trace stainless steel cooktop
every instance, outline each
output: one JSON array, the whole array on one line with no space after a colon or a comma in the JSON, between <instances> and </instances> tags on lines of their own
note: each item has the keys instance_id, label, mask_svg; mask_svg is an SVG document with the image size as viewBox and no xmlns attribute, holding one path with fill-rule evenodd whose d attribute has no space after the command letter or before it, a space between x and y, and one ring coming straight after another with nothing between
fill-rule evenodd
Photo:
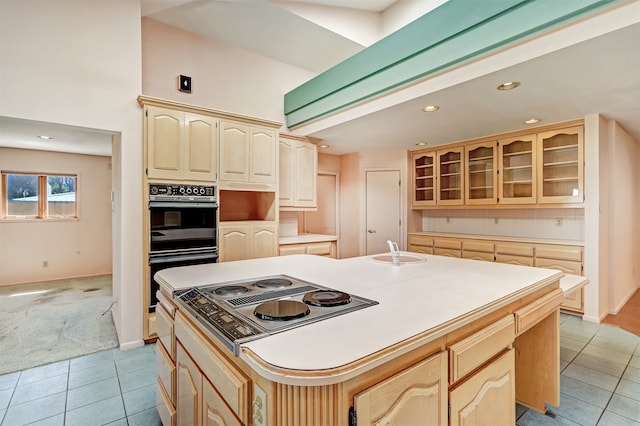
<instances>
[{"instance_id":1,"label":"stainless steel cooktop","mask_svg":"<svg viewBox=\"0 0 640 426\"><path fill-rule=\"evenodd\" d=\"M375 305L377 302L285 275L276 275L194 288L181 293L177 297L178 302L238 356L240 343L253 340L304 325Z\"/></svg>"}]
</instances>

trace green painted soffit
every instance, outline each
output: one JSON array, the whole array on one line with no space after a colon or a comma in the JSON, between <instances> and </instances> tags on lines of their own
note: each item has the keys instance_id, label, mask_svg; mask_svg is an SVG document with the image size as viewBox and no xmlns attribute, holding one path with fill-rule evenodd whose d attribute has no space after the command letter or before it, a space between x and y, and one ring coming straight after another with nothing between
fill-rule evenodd
<instances>
[{"instance_id":1,"label":"green painted soffit","mask_svg":"<svg viewBox=\"0 0 640 426\"><path fill-rule=\"evenodd\" d=\"M288 128L295 128L371 98L455 66L538 33L566 23L588 13L620 1L616 0L451 0L383 39L289 92L284 96L284 107Z\"/></svg>"}]
</instances>

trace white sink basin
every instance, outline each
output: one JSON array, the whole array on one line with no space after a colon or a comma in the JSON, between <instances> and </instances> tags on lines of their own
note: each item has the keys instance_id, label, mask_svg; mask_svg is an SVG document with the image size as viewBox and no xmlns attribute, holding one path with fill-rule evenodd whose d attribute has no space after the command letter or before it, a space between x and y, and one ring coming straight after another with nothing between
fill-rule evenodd
<instances>
[{"instance_id":1,"label":"white sink basin","mask_svg":"<svg viewBox=\"0 0 640 426\"><path fill-rule=\"evenodd\" d=\"M426 259L422 257L404 254L401 254L399 259L401 264L421 263L426 261ZM389 254L379 254L381 255L376 255L369 258L371 261L383 263L393 263L393 257Z\"/></svg>"}]
</instances>

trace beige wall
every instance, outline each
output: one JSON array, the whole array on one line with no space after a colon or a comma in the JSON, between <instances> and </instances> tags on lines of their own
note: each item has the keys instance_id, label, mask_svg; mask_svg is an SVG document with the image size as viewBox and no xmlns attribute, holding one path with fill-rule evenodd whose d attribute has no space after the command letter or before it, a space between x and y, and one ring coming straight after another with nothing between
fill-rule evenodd
<instances>
[{"instance_id":1,"label":"beige wall","mask_svg":"<svg viewBox=\"0 0 640 426\"><path fill-rule=\"evenodd\" d=\"M113 232L112 243L113 296L116 301L112 311L121 347L126 348L142 344L142 261L141 256L142 236L140 232L142 225L142 174L141 113L136 98L142 91L140 3L136 0L51 1L47 0L1 0L0 5L0 81L0 115L4 116L57 123L107 131L113 135L113 181L114 201L111 207ZM9 241L2 244L12 246L18 242Z\"/></svg>"},{"instance_id":2,"label":"beige wall","mask_svg":"<svg viewBox=\"0 0 640 426\"><path fill-rule=\"evenodd\" d=\"M77 192L78 212L78 220L0 221L0 285L4 285L85 276L108 274L112 273L111 238L111 205L110 201L111 181L111 158L107 157L80 155L5 148L0 148L0 169L13 171L38 172L50 174L76 174L78 178ZM43 267L43 261L48 261L48 267Z\"/></svg>"},{"instance_id":3,"label":"beige wall","mask_svg":"<svg viewBox=\"0 0 640 426\"><path fill-rule=\"evenodd\" d=\"M217 42L151 19L142 18L142 70L143 94L150 96L277 121L284 122L284 94L316 75L311 72L287 65L274 60ZM180 74L192 77L192 94L177 91L177 79Z\"/></svg>"}]
</instances>

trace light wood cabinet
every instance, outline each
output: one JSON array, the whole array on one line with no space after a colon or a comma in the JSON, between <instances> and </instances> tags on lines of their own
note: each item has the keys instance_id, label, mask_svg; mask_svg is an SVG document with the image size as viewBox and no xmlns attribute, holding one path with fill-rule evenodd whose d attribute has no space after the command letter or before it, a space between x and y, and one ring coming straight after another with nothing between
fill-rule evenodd
<instances>
[{"instance_id":1,"label":"light wood cabinet","mask_svg":"<svg viewBox=\"0 0 640 426\"><path fill-rule=\"evenodd\" d=\"M242 426L242 424L225 403L223 399L208 379L203 378L203 426Z\"/></svg>"},{"instance_id":2,"label":"light wood cabinet","mask_svg":"<svg viewBox=\"0 0 640 426\"><path fill-rule=\"evenodd\" d=\"M436 154L434 150L431 152L423 152L412 154L412 169L413 177L412 208L436 205Z\"/></svg>"},{"instance_id":3,"label":"light wood cabinet","mask_svg":"<svg viewBox=\"0 0 640 426\"><path fill-rule=\"evenodd\" d=\"M357 412L358 425L413 425L418 426L447 425L447 396L446 351L435 355L356 395L354 407Z\"/></svg>"},{"instance_id":4,"label":"light wood cabinet","mask_svg":"<svg viewBox=\"0 0 640 426\"><path fill-rule=\"evenodd\" d=\"M213 117L165 108L147 106L145 110L145 122L147 157L147 176L151 179L166 179L191 180L213 182L217 177L218 120Z\"/></svg>"},{"instance_id":5,"label":"light wood cabinet","mask_svg":"<svg viewBox=\"0 0 640 426\"><path fill-rule=\"evenodd\" d=\"M495 261L495 245L491 242L477 241L473 241L464 240L462 243L462 258L475 260L488 261L492 262Z\"/></svg>"},{"instance_id":6,"label":"light wood cabinet","mask_svg":"<svg viewBox=\"0 0 640 426\"><path fill-rule=\"evenodd\" d=\"M433 254L438 255L460 258L462 255L461 251L462 245L460 241L456 239L442 238L434 238L433 243L434 247Z\"/></svg>"},{"instance_id":7,"label":"light wood cabinet","mask_svg":"<svg viewBox=\"0 0 640 426\"><path fill-rule=\"evenodd\" d=\"M501 242L496 244L495 249L496 250L495 255L496 262L525 266L534 266L534 249L532 245L525 243L505 243Z\"/></svg>"},{"instance_id":8,"label":"light wood cabinet","mask_svg":"<svg viewBox=\"0 0 640 426\"><path fill-rule=\"evenodd\" d=\"M559 246L557 247L540 247L536 248L535 266L544 268L560 270L566 273L576 275L583 275L582 259L583 251L581 247L565 247ZM564 310L580 313L584 313L584 291L582 288L567 296L564 300L561 306Z\"/></svg>"},{"instance_id":9,"label":"light wood cabinet","mask_svg":"<svg viewBox=\"0 0 640 426\"><path fill-rule=\"evenodd\" d=\"M220 125L220 184L222 189L272 190L276 190L277 162L277 133L272 129L260 127L232 121L221 120Z\"/></svg>"},{"instance_id":10,"label":"light wood cabinet","mask_svg":"<svg viewBox=\"0 0 640 426\"><path fill-rule=\"evenodd\" d=\"M280 135L279 142L279 204L281 210L296 209L317 209L317 146L313 143L286 135Z\"/></svg>"},{"instance_id":11,"label":"light wood cabinet","mask_svg":"<svg viewBox=\"0 0 640 426\"><path fill-rule=\"evenodd\" d=\"M536 152L535 148L536 138L535 134L515 137L499 140L498 145L498 156L499 160L498 169L498 199L500 204L535 204L536 200Z\"/></svg>"},{"instance_id":12,"label":"light wood cabinet","mask_svg":"<svg viewBox=\"0 0 640 426\"><path fill-rule=\"evenodd\" d=\"M279 250L280 256L300 254L310 254L333 258L337 258L337 246L335 241L326 241L324 242L294 244L286 244L280 245Z\"/></svg>"},{"instance_id":13,"label":"light wood cabinet","mask_svg":"<svg viewBox=\"0 0 640 426\"><path fill-rule=\"evenodd\" d=\"M583 126L576 126L537 134L538 158L538 174L540 175L541 183L538 188L538 203L574 203L583 201L583 175L584 171L583 150Z\"/></svg>"},{"instance_id":14,"label":"light wood cabinet","mask_svg":"<svg viewBox=\"0 0 640 426\"><path fill-rule=\"evenodd\" d=\"M437 205L463 205L464 201L464 196L463 192L464 184L463 157L464 147L457 147L446 150L441 150L437 151Z\"/></svg>"},{"instance_id":15,"label":"light wood cabinet","mask_svg":"<svg viewBox=\"0 0 640 426\"><path fill-rule=\"evenodd\" d=\"M497 359L477 372L454 389L450 391L449 398L451 412L449 426L484 424L483 419L491 419L490 424L499 425L515 425L515 365L514 350L510 349Z\"/></svg>"},{"instance_id":16,"label":"light wood cabinet","mask_svg":"<svg viewBox=\"0 0 640 426\"><path fill-rule=\"evenodd\" d=\"M195 363L189 356L186 351L179 342L177 345L177 400L176 404L177 418L177 426L193 426L202 424L202 374Z\"/></svg>"},{"instance_id":17,"label":"light wood cabinet","mask_svg":"<svg viewBox=\"0 0 640 426\"><path fill-rule=\"evenodd\" d=\"M497 142L491 141L483 143L473 144L464 147L465 157L465 174L466 178L465 197L465 204L470 205L493 204L497 203L498 191L497 192L498 163L496 154L497 148Z\"/></svg>"},{"instance_id":18,"label":"light wood cabinet","mask_svg":"<svg viewBox=\"0 0 640 426\"><path fill-rule=\"evenodd\" d=\"M278 228L277 223L268 221L242 221L238 222L221 222L219 225L219 261L222 262L274 256L278 255Z\"/></svg>"}]
</instances>

